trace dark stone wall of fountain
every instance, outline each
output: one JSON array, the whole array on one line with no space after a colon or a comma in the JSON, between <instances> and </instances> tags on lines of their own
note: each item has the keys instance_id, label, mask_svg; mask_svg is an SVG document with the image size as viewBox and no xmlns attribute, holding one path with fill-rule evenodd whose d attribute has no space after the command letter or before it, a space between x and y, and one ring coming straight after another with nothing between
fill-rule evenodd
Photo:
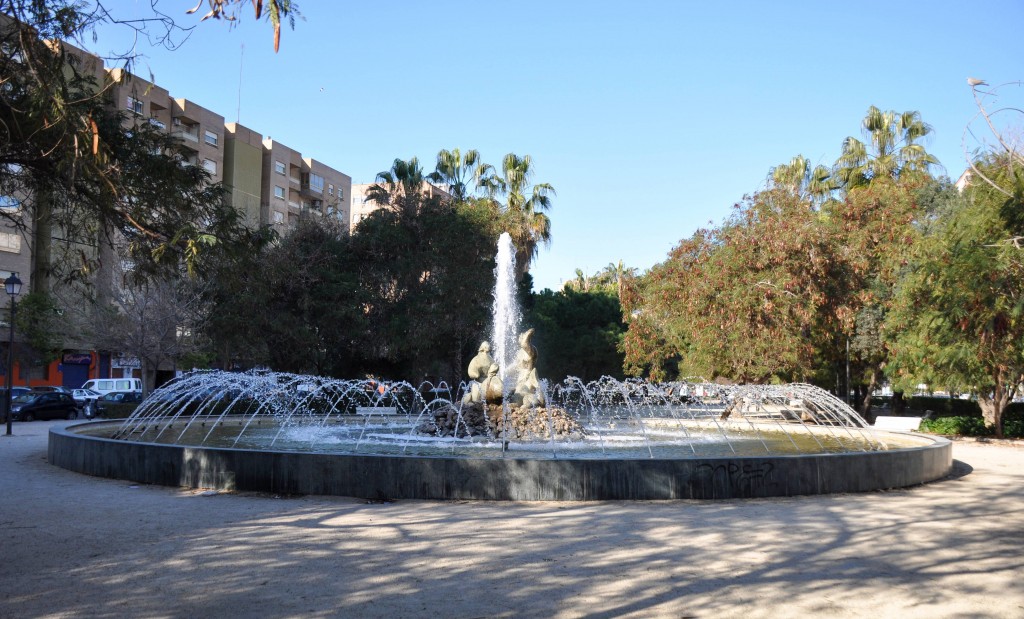
<instances>
[{"instance_id":1,"label":"dark stone wall of fountain","mask_svg":"<svg viewBox=\"0 0 1024 619\"><path fill-rule=\"evenodd\" d=\"M922 437L922 446L889 451L801 456L620 460L548 460L433 458L280 452L201 448L120 441L79 434L71 427L50 429L48 456L51 464L84 474L168 486L292 494L337 495L373 499L604 500L725 499L859 492L916 485L944 478L952 471L952 444L947 440Z\"/></svg>"}]
</instances>

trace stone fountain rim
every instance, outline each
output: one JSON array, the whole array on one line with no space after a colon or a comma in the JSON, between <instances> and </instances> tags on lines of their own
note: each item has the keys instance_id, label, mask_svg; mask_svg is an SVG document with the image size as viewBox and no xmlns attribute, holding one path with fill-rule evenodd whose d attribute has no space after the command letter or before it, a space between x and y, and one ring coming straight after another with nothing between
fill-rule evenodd
<instances>
[{"instance_id":1,"label":"stone fountain rim","mask_svg":"<svg viewBox=\"0 0 1024 619\"><path fill-rule=\"evenodd\" d=\"M755 498L871 491L918 485L944 478L952 472L952 442L940 437L884 431L874 433L919 439L923 445L882 451L819 454L636 459L542 459L311 453L137 443L74 432L75 428L117 427L119 420L84 422L50 429L48 456L51 464L84 474L167 486L296 495L333 495L371 498L465 500L650 500Z\"/></svg>"}]
</instances>

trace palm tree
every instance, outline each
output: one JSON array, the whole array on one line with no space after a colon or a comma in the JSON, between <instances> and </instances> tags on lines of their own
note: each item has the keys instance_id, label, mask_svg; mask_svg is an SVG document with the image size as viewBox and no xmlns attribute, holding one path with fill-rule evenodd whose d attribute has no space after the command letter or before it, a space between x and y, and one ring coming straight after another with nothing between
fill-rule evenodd
<instances>
[{"instance_id":1,"label":"palm tree","mask_svg":"<svg viewBox=\"0 0 1024 619\"><path fill-rule=\"evenodd\" d=\"M797 155L787 164L781 164L771 169L770 174L771 183L778 187L785 188L817 205L827 202L836 190L840 188L840 183L832 171L823 165L819 165L812 168L809 160L802 155Z\"/></svg>"},{"instance_id":2,"label":"palm tree","mask_svg":"<svg viewBox=\"0 0 1024 619\"><path fill-rule=\"evenodd\" d=\"M543 212L551 208L551 197L555 195L555 189L548 183L530 184L534 171L530 155L521 157L509 152L503 159L501 175L484 179L481 185L494 198L503 197L505 201L501 206L504 230L508 231L516 248L517 279L521 279L538 253L539 243L550 244L550 219Z\"/></svg>"},{"instance_id":3,"label":"palm tree","mask_svg":"<svg viewBox=\"0 0 1024 619\"><path fill-rule=\"evenodd\" d=\"M457 202L465 201L473 191L489 184L489 178L494 174L493 166L483 163L478 150L469 150L463 155L457 147L451 151L442 150L438 153L435 171L427 176L427 180L444 187L453 200Z\"/></svg>"},{"instance_id":4,"label":"palm tree","mask_svg":"<svg viewBox=\"0 0 1024 619\"><path fill-rule=\"evenodd\" d=\"M414 215L419 212L422 202L422 196L425 179L422 169L416 156L407 161L395 159L391 169L378 173L374 184L367 189L366 198L376 203L381 207L405 215Z\"/></svg>"},{"instance_id":5,"label":"palm tree","mask_svg":"<svg viewBox=\"0 0 1024 619\"><path fill-rule=\"evenodd\" d=\"M894 111L883 112L871 105L863 121L863 134L871 141L869 145L851 136L845 139L842 148L842 153L834 169L836 175L848 189L870 184L873 179L886 177L896 179L909 174L927 173L931 165L938 165L938 160L927 152L918 141L930 134L932 130L930 126L922 121L919 111L906 111L901 114Z\"/></svg>"}]
</instances>

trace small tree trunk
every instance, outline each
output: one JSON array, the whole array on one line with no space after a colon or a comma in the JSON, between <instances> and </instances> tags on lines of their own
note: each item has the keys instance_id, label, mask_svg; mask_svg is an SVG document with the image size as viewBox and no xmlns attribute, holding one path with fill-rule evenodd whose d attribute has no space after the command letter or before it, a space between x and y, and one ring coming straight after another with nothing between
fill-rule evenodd
<instances>
[{"instance_id":1,"label":"small tree trunk","mask_svg":"<svg viewBox=\"0 0 1024 619\"><path fill-rule=\"evenodd\" d=\"M990 397L986 395L979 394L978 400L982 413L986 425L992 427L997 438L1003 438L1003 413L1006 407L1008 400L1008 392L1001 384L993 390L993 395Z\"/></svg>"},{"instance_id":2,"label":"small tree trunk","mask_svg":"<svg viewBox=\"0 0 1024 619\"><path fill-rule=\"evenodd\" d=\"M35 193L35 209L33 225L33 245L31 255L31 271L29 287L31 292L50 292L52 267L51 261L52 255L52 238L53 234L51 194L46 188L38 188Z\"/></svg>"},{"instance_id":3,"label":"small tree trunk","mask_svg":"<svg viewBox=\"0 0 1024 619\"><path fill-rule=\"evenodd\" d=\"M863 398L860 412L862 417L869 423L873 424L875 421L871 405L873 393L876 390L880 376L880 371L875 370L871 372L871 377Z\"/></svg>"},{"instance_id":4,"label":"small tree trunk","mask_svg":"<svg viewBox=\"0 0 1024 619\"><path fill-rule=\"evenodd\" d=\"M903 396L903 392L893 392L893 408L894 414L900 415L904 411L906 403Z\"/></svg>"}]
</instances>

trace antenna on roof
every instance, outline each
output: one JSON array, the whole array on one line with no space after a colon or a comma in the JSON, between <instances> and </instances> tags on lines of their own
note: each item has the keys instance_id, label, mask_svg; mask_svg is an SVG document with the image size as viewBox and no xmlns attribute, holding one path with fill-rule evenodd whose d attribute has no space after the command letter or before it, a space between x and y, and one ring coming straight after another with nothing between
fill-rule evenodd
<instances>
[{"instance_id":1,"label":"antenna on roof","mask_svg":"<svg viewBox=\"0 0 1024 619\"><path fill-rule=\"evenodd\" d=\"M244 41L241 45L240 62L239 74L238 89L238 95L236 111L236 123L240 123L240 111L242 87L242 81L244 53Z\"/></svg>"}]
</instances>

